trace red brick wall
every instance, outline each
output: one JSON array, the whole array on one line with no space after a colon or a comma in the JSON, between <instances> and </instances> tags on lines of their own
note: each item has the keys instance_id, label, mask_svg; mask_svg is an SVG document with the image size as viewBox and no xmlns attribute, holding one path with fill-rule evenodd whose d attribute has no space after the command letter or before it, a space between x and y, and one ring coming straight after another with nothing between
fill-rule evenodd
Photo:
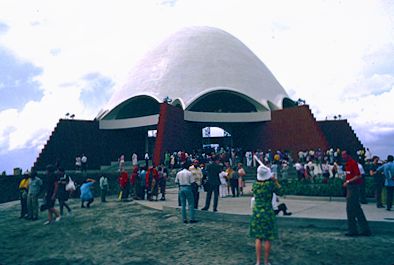
<instances>
[{"instance_id":1,"label":"red brick wall","mask_svg":"<svg viewBox=\"0 0 394 265\"><path fill-rule=\"evenodd\" d=\"M282 150L286 149L295 152L300 150L321 148L326 150L329 146L328 141L319 126L311 111L307 105L295 107L271 112L272 114L271 121L266 123L261 130L261 134L257 144L264 147L264 149Z\"/></svg>"},{"instance_id":2,"label":"red brick wall","mask_svg":"<svg viewBox=\"0 0 394 265\"><path fill-rule=\"evenodd\" d=\"M145 144L146 130L143 128L133 128L117 130L99 130L99 121L77 120L68 120L60 119L47 142L34 163L34 168L38 170L44 170L47 165L59 162L62 167L66 169L75 169L75 157L84 153L88 159L88 169L99 169L101 165L108 165L113 161L117 161L120 155L124 154L129 161L133 152L137 152L139 158L143 157L145 149Z\"/></svg>"},{"instance_id":3,"label":"red brick wall","mask_svg":"<svg viewBox=\"0 0 394 265\"><path fill-rule=\"evenodd\" d=\"M157 135L154 152L154 162L159 163L163 158L164 153L168 151L172 152L181 150L190 151L201 148L202 140L202 134L201 129L206 126L218 126L227 130L232 134L234 147L242 147L246 150L253 150L257 149L288 150L295 152L306 149L336 147L345 148L352 152L363 147L348 123L344 120L321 122L316 121L308 106L301 106L272 112L272 120L267 122L252 123L216 124L207 124L188 122L184 122L184 110L164 103L160 107L160 114ZM75 155L85 153L88 157L89 168L97 168L101 165L107 164L111 161L116 161L120 154L130 156L132 152L138 152L139 158L143 156L145 145L146 130L142 128L137 128L118 130L100 130L96 121L60 120L53 133L38 158L34 166L38 169L44 169L48 163L55 163L58 159L66 169L74 168Z\"/></svg>"},{"instance_id":4,"label":"red brick wall","mask_svg":"<svg viewBox=\"0 0 394 265\"><path fill-rule=\"evenodd\" d=\"M326 121L319 121L318 124L325 135L329 143L331 148L339 148L342 150L347 150L350 154L355 155L357 151L364 148L364 147L354 131L350 125L347 120L328 120Z\"/></svg>"},{"instance_id":5,"label":"red brick wall","mask_svg":"<svg viewBox=\"0 0 394 265\"><path fill-rule=\"evenodd\" d=\"M231 132L233 139L233 147L241 147L245 150L267 149L278 150L288 150L293 152L297 152L301 150L314 149L320 148L324 150L330 147L332 135L326 135L321 128L307 105L273 111L271 117L271 121L255 123L236 124L210 124L208 125L221 127ZM184 121L184 112L180 109L167 104L162 104L160 114L157 138L155 148L154 160L156 163L162 160L165 150L170 152L182 150L191 151L194 149L201 148L201 129L209 124L203 124ZM361 144L353 133L354 139L357 143L357 147ZM348 132L352 130L349 126L345 128ZM341 135L337 135L333 138L341 137Z\"/></svg>"}]
</instances>

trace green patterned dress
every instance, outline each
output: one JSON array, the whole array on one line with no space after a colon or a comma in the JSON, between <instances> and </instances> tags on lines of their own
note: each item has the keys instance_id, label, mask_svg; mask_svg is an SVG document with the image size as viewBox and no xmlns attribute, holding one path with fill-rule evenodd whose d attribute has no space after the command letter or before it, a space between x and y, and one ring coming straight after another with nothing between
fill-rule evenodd
<instances>
[{"instance_id":1,"label":"green patterned dress","mask_svg":"<svg viewBox=\"0 0 394 265\"><path fill-rule=\"evenodd\" d=\"M276 224L276 217L274 211L272 207L272 197L275 192L278 196L282 195L282 189L277 187L273 180L269 180L261 182L258 181L254 183L252 188L255 199L255 203L253 208L253 212L250 223L250 236L254 238L264 240L273 240L277 238L278 234Z\"/></svg>"}]
</instances>

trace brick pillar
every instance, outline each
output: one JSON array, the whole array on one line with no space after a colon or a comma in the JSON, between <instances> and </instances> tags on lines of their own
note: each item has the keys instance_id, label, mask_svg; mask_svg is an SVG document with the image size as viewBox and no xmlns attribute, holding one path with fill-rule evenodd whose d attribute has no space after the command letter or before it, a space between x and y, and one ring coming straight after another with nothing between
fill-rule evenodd
<instances>
[{"instance_id":1,"label":"brick pillar","mask_svg":"<svg viewBox=\"0 0 394 265\"><path fill-rule=\"evenodd\" d=\"M165 152L168 151L172 152L181 150L185 148L185 139L187 139L186 131L186 125L184 119L184 112L182 109L173 106L166 103L161 103L160 108L159 120L157 128L157 134L153 158L153 164L158 165L163 161Z\"/></svg>"}]
</instances>

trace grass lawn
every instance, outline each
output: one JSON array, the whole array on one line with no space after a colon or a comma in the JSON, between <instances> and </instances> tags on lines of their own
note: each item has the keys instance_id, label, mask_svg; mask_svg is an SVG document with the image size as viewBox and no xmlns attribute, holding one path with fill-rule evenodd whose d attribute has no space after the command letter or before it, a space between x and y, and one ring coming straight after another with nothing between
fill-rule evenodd
<instances>
[{"instance_id":1,"label":"grass lawn","mask_svg":"<svg viewBox=\"0 0 394 265\"><path fill-rule=\"evenodd\" d=\"M119 265L156 264L255 264L254 240L248 237L248 225L235 223L226 223L200 220L197 224L183 224L177 216L145 208L133 202L124 203L115 201L113 196L106 205L95 201L90 209L81 209L77 198L70 201L73 212L73 216L66 216L56 223L49 225L43 225L47 212L40 214L40 219L34 222L19 219L19 203L9 203L0 205L0 265L29 264L41 265L74 264L115 264ZM343 231L331 231L312 228L290 228L280 227L280 239L273 242L271 265L325 265L332 264L379 265L394 265L394 236L379 234L371 237L347 238L343 236Z\"/></svg>"}]
</instances>

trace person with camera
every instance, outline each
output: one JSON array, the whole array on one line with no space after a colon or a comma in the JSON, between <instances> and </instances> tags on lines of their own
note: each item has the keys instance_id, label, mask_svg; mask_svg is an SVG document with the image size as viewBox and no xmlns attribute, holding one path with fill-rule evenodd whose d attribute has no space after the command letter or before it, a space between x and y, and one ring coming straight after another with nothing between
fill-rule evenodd
<instances>
[{"instance_id":1,"label":"person with camera","mask_svg":"<svg viewBox=\"0 0 394 265\"><path fill-rule=\"evenodd\" d=\"M277 239L278 235L276 227L276 215L272 205L273 194L282 195L283 191L278 181L269 168L259 161L260 165L257 169L257 181L253 184L252 189L254 201L252 205L253 212L251 217L249 235L253 238L255 238L256 258L256 265L261 265L261 258L262 244L264 240L264 264L269 265L269 258L272 240Z\"/></svg>"}]
</instances>

